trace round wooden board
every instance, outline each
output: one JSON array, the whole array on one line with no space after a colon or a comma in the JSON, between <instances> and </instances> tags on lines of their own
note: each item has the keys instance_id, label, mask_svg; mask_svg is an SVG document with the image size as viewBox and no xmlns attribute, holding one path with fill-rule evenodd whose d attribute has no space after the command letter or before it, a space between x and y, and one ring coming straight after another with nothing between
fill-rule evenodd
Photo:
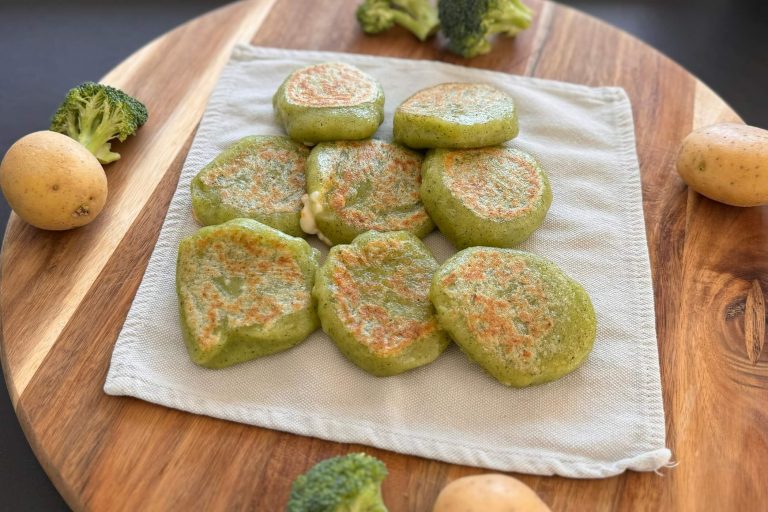
<instances>
[{"instance_id":1,"label":"round wooden board","mask_svg":"<svg viewBox=\"0 0 768 512\"><path fill-rule=\"evenodd\" d=\"M103 80L145 100L152 116L137 136L119 146L123 159L107 168L110 196L106 210L91 226L62 234L37 230L12 217L3 243L0 312L2 323L2 360L13 403L33 449L60 492L75 510L282 510L293 478L322 458L362 448L273 431L180 412L133 399L110 397L102 392L111 352L143 273L209 94L236 41L278 47L328 50L438 60L590 85L624 86L633 102L642 177L646 226L654 279L657 324L669 445L679 465L663 474L629 472L610 479L586 480L520 475L555 510L753 510L768 503L765 469L768 452L768 351L750 361L747 345L761 345L762 289L768 286L768 214L765 208L738 209L718 204L689 192L673 170L678 143L692 128L718 121L740 120L714 93L676 64L625 33L578 12L553 3L529 0L537 12L534 26L514 39L498 39L492 53L467 62L443 51L438 40L421 45L399 27L377 37L362 36L354 18L355 0L259 0L229 5L186 24L147 45L108 74ZM483 471L367 448L387 463L390 471L383 494L392 511L429 511L438 492L449 480Z\"/></svg>"}]
</instances>

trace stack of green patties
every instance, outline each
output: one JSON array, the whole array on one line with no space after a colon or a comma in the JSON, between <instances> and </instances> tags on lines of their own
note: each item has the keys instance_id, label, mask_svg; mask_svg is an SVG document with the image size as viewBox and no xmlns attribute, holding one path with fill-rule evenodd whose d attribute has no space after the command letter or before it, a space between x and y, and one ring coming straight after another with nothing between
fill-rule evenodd
<instances>
[{"instance_id":1,"label":"stack of green patties","mask_svg":"<svg viewBox=\"0 0 768 512\"><path fill-rule=\"evenodd\" d=\"M521 386L553 380L575 369L590 352L595 336L595 315L589 298L582 287L545 258L513 249L541 225L553 198L548 178L533 156L502 144L518 135L516 108L510 95L485 84L445 83L417 92L397 108L394 119L394 144L371 138L383 120L384 94L378 81L352 65L325 62L294 71L282 84L273 99L276 116L289 136L252 136L238 141L201 170L191 184L194 219L207 226L181 242L176 280L184 334L192 361L205 367L222 367L292 347L313 331L319 322L343 354L356 365L375 376L394 375L433 362L453 340L472 359L503 384ZM421 239L436 227L461 251L440 266ZM315 234L332 248L325 262L319 267L319 252L298 236Z\"/></svg>"}]
</instances>

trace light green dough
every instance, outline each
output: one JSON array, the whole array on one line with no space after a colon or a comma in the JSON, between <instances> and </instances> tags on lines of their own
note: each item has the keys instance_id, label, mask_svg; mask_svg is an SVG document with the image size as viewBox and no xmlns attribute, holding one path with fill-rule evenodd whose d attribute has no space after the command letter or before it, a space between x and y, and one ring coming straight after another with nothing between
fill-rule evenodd
<instances>
[{"instance_id":1,"label":"light green dough","mask_svg":"<svg viewBox=\"0 0 768 512\"><path fill-rule=\"evenodd\" d=\"M582 286L545 258L518 250L481 247L472 247L459 252L444 263L433 277L430 298L436 309L440 323L467 356L500 382L508 386L521 387L553 381L574 370L581 365L592 349L596 333L596 317L590 298Z\"/></svg>"},{"instance_id":2,"label":"light green dough","mask_svg":"<svg viewBox=\"0 0 768 512\"><path fill-rule=\"evenodd\" d=\"M311 293L320 254L303 239L290 236L251 219L236 219L219 225L205 227L180 242L177 262L176 283L183 335L191 360L198 365L210 368L220 368L288 349L302 341L318 327L318 319Z\"/></svg>"},{"instance_id":3,"label":"light green dough","mask_svg":"<svg viewBox=\"0 0 768 512\"><path fill-rule=\"evenodd\" d=\"M237 218L251 218L293 236L304 236L300 226L301 197L305 190L305 168L309 149L285 136L248 136L234 143L201 170L190 183L194 218L202 225L219 224Z\"/></svg>"},{"instance_id":4,"label":"light green dough","mask_svg":"<svg viewBox=\"0 0 768 512\"><path fill-rule=\"evenodd\" d=\"M420 199L419 190L423 157L418 153L398 145L373 139L363 141L344 141L318 144L312 151L307 163L307 193L305 211L301 213L303 222L309 216L313 217L316 228L329 245L351 242L356 236L370 230L383 231L395 231L406 230L420 237L425 236L435 228ZM316 232L307 225L305 231Z\"/></svg>"},{"instance_id":5,"label":"light green dough","mask_svg":"<svg viewBox=\"0 0 768 512\"><path fill-rule=\"evenodd\" d=\"M359 367L375 376L392 376L432 362L444 351L450 341L445 332L439 327L428 295L431 279L439 265L421 241L410 233L402 231L385 233L369 232L359 236L349 245L335 245L318 273L313 292L318 304L318 313L323 329L347 358Z\"/></svg>"},{"instance_id":6,"label":"light green dough","mask_svg":"<svg viewBox=\"0 0 768 512\"><path fill-rule=\"evenodd\" d=\"M513 247L529 237L542 223L552 202L552 193L547 175L533 157L521 151L501 146L463 150L433 150L428 153L422 169L421 198L428 213L443 234L459 248L478 246Z\"/></svg>"},{"instance_id":7,"label":"light green dough","mask_svg":"<svg viewBox=\"0 0 768 512\"><path fill-rule=\"evenodd\" d=\"M292 72L281 85L273 97L273 104L277 120L281 123L290 137L297 141L310 144L326 141L347 140L358 140L371 137L383 121L384 92L377 80L352 65L336 62L330 62L305 67Z\"/></svg>"},{"instance_id":8,"label":"light green dough","mask_svg":"<svg viewBox=\"0 0 768 512\"><path fill-rule=\"evenodd\" d=\"M519 131L516 108L513 99L504 92L489 85L473 83L445 83L421 90L403 102L396 110L394 116L394 140L412 148L476 148L500 144L517 136Z\"/></svg>"}]
</instances>

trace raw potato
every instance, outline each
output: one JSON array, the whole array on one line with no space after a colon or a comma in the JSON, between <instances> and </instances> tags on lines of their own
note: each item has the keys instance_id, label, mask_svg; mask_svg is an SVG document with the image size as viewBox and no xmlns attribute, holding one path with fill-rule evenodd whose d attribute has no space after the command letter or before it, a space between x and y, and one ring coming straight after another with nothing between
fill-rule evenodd
<instances>
[{"instance_id":1,"label":"raw potato","mask_svg":"<svg viewBox=\"0 0 768 512\"><path fill-rule=\"evenodd\" d=\"M723 123L709 126L695 130L684 139L677 161L677 170L684 181L694 190L709 198L729 205L746 207L768 204L768 131L760 128L734 123Z\"/></svg>"},{"instance_id":2,"label":"raw potato","mask_svg":"<svg viewBox=\"0 0 768 512\"><path fill-rule=\"evenodd\" d=\"M23 137L11 146L0 164L0 186L10 206L23 220L39 228L49 230L65 230L88 224L101 212L107 198L107 179L102 167L94 155L78 142L65 135L50 131L38 131Z\"/></svg>"},{"instance_id":3,"label":"raw potato","mask_svg":"<svg viewBox=\"0 0 768 512\"><path fill-rule=\"evenodd\" d=\"M456 480L448 484L439 494L432 512L551 512L549 508L538 496L535 492L523 483L515 478L499 474L487 474L464 477Z\"/></svg>"}]
</instances>

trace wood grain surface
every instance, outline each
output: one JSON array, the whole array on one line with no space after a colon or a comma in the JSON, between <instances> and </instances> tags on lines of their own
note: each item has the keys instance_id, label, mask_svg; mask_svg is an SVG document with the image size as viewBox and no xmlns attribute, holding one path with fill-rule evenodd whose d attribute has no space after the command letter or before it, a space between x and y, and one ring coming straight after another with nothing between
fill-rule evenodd
<instances>
[{"instance_id":1,"label":"wood grain surface","mask_svg":"<svg viewBox=\"0 0 768 512\"><path fill-rule=\"evenodd\" d=\"M630 472L610 479L586 480L520 475L555 510L756 510L768 508L768 350L762 350L766 324L763 292L768 286L768 209L740 209L716 203L687 190L673 169L678 144L692 128L720 121L740 120L713 92L672 61L628 35L586 15L553 3L529 0L537 13L533 27L514 39L499 39L490 54L466 61L443 51L439 38L423 45L399 27L374 38L362 35L354 18L355 0L258 0L230 5L188 23L147 45L103 78L148 103L150 122L118 149L124 158L108 167L109 199L103 214L88 227L61 233L39 231L11 216L1 254L0 310L3 366L14 406L36 455L67 502L76 510L282 510L293 478L323 458L363 448L283 433L180 412L133 399L106 396L102 390L113 346L143 274L204 106L234 43L243 42L276 47L340 51L444 61L591 85L623 86L632 100L642 177L646 226L653 274L668 444L678 465L659 474ZM428 511L441 487L454 478L484 471L367 448L387 464L391 472L382 489L391 511Z\"/></svg>"}]
</instances>

